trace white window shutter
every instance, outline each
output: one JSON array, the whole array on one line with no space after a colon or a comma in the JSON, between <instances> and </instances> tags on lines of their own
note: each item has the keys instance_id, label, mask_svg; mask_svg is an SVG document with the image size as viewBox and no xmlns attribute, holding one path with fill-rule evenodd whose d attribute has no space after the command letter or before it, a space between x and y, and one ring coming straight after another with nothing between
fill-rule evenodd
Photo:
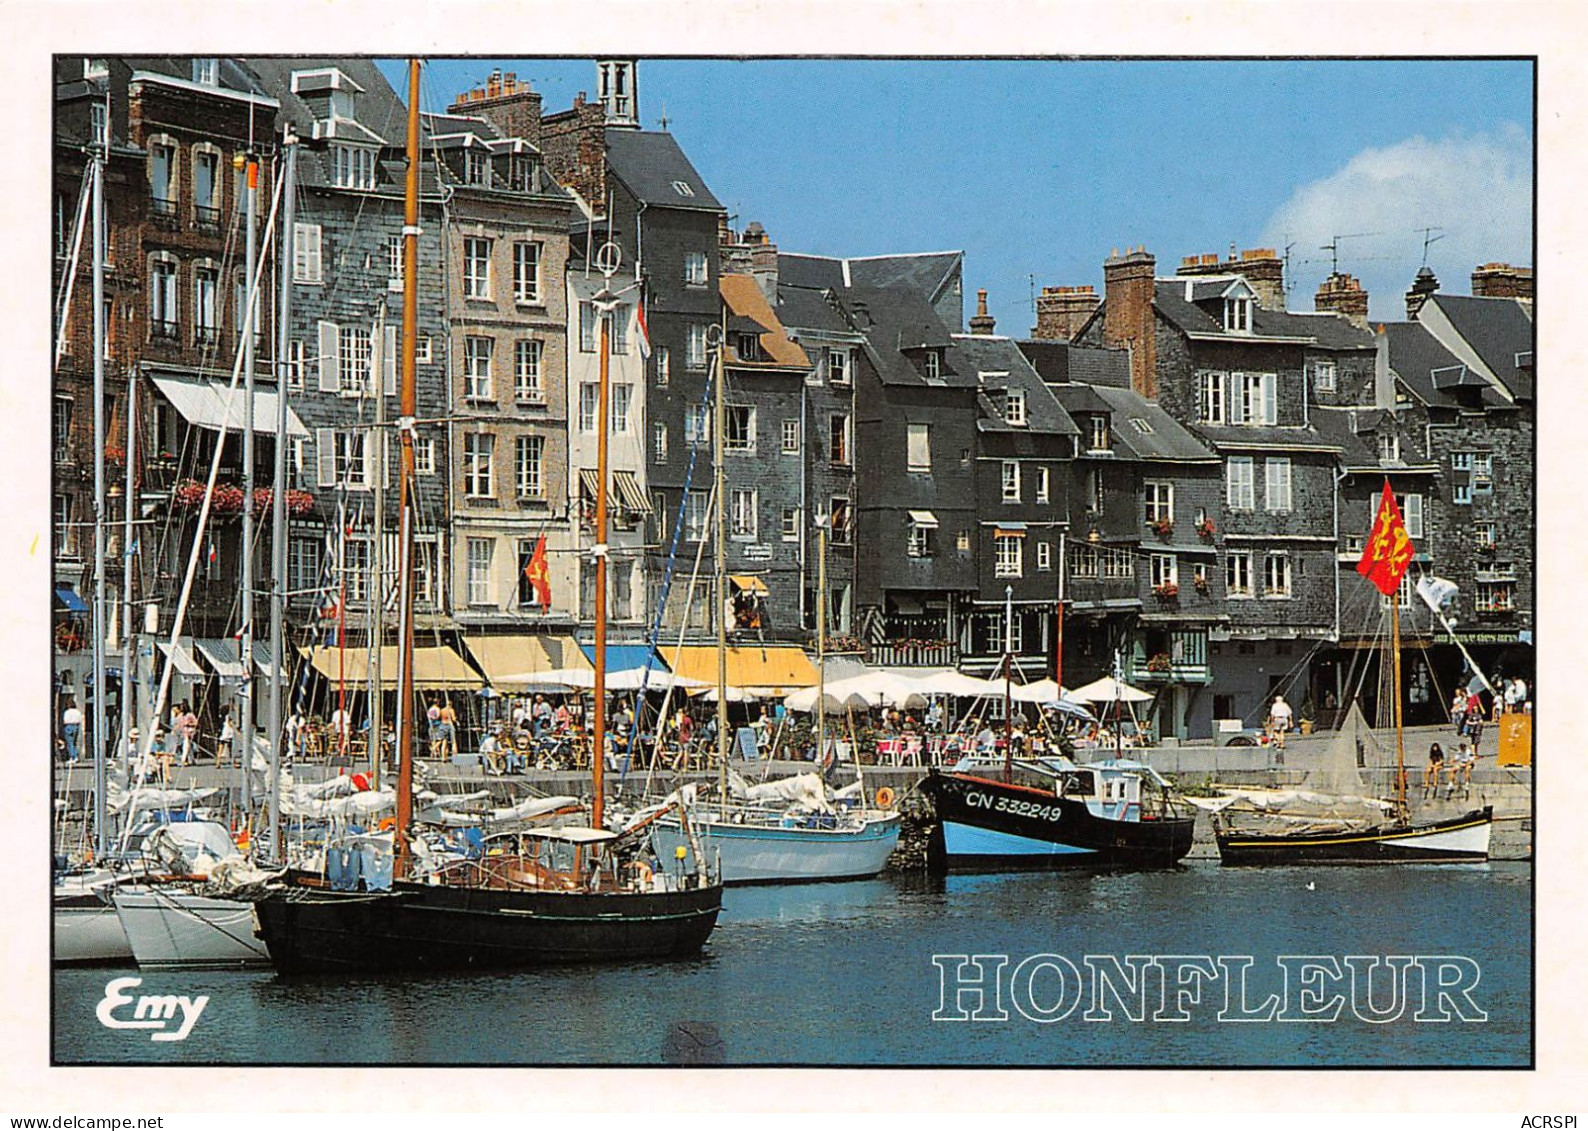
<instances>
[{"instance_id":1,"label":"white window shutter","mask_svg":"<svg viewBox=\"0 0 1588 1131\"><path fill-rule=\"evenodd\" d=\"M317 482L320 487L335 486L335 467L334 430L325 428L317 428L315 431L316 441L317 471Z\"/></svg>"},{"instance_id":2,"label":"white window shutter","mask_svg":"<svg viewBox=\"0 0 1588 1131\"><path fill-rule=\"evenodd\" d=\"M362 483L365 488L373 488L376 482L375 469L375 455L377 447L375 431L371 429L364 432L363 453Z\"/></svg>"},{"instance_id":3,"label":"white window shutter","mask_svg":"<svg viewBox=\"0 0 1588 1131\"><path fill-rule=\"evenodd\" d=\"M340 392L338 366L339 329L336 323L322 320L317 323L319 359L318 364L318 385L320 392Z\"/></svg>"},{"instance_id":4,"label":"white window shutter","mask_svg":"<svg viewBox=\"0 0 1588 1131\"><path fill-rule=\"evenodd\" d=\"M397 327L387 325L384 332L384 339L382 347L382 391L385 396L394 396L396 392L397 356Z\"/></svg>"},{"instance_id":5,"label":"white window shutter","mask_svg":"<svg viewBox=\"0 0 1588 1131\"><path fill-rule=\"evenodd\" d=\"M1277 374L1264 374L1261 381L1262 390L1263 414L1263 423L1269 425L1277 424Z\"/></svg>"}]
</instances>

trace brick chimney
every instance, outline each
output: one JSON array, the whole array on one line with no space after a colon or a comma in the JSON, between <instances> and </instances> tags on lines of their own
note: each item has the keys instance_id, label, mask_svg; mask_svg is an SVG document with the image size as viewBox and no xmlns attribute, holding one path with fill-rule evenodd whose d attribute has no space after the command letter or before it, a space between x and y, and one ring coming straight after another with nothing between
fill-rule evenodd
<instances>
[{"instance_id":1,"label":"brick chimney","mask_svg":"<svg viewBox=\"0 0 1588 1131\"><path fill-rule=\"evenodd\" d=\"M984 335L989 336L995 334L995 319L988 313L987 304L987 290L978 288L977 295L977 312L969 321L970 333L974 335Z\"/></svg>"},{"instance_id":2,"label":"brick chimney","mask_svg":"<svg viewBox=\"0 0 1588 1131\"><path fill-rule=\"evenodd\" d=\"M1255 292L1257 304L1268 310L1283 311L1286 307L1283 276L1283 262L1274 249L1266 248L1241 250L1237 255L1233 250L1227 259L1221 260L1216 253L1184 257L1176 271L1178 276L1203 276L1236 274L1244 276Z\"/></svg>"},{"instance_id":3,"label":"brick chimney","mask_svg":"<svg viewBox=\"0 0 1588 1131\"><path fill-rule=\"evenodd\" d=\"M1037 325L1032 330L1032 338L1047 340L1070 340L1093 314L1101 300L1092 285L1044 287L1036 302Z\"/></svg>"},{"instance_id":4,"label":"brick chimney","mask_svg":"<svg viewBox=\"0 0 1588 1131\"><path fill-rule=\"evenodd\" d=\"M724 216L719 221L719 251L721 271L726 274L750 275L754 278L769 303L775 307L778 301L778 250L758 221L751 221L740 236L735 236Z\"/></svg>"},{"instance_id":5,"label":"brick chimney","mask_svg":"<svg viewBox=\"0 0 1588 1131\"><path fill-rule=\"evenodd\" d=\"M606 151L605 146L606 112L602 104L589 102L583 90L576 94L569 110L543 116L540 121L538 145L542 152L547 170L559 183L574 190L599 216L604 212L606 193Z\"/></svg>"},{"instance_id":6,"label":"brick chimney","mask_svg":"<svg viewBox=\"0 0 1588 1131\"><path fill-rule=\"evenodd\" d=\"M1495 262L1489 262L1475 269L1471 277L1471 292L1474 297L1514 298L1531 302L1534 297L1533 269Z\"/></svg>"},{"instance_id":7,"label":"brick chimney","mask_svg":"<svg viewBox=\"0 0 1588 1131\"><path fill-rule=\"evenodd\" d=\"M1342 315L1360 329L1368 330L1368 317L1369 295L1356 278L1348 274L1336 272L1321 283L1314 299L1315 311L1320 312L1330 312Z\"/></svg>"},{"instance_id":8,"label":"brick chimney","mask_svg":"<svg viewBox=\"0 0 1588 1131\"><path fill-rule=\"evenodd\" d=\"M448 113L484 118L504 137L521 138L540 148L542 96L527 83L519 83L515 72L504 72L492 71L483 87L476 87L462 95L448 107Z\"/></svg>"},{"instance_id":9,"label":"brick chimney","mask_svg":"<svg viewBox=\"0 0 1588 1131\"><path fill-rule=\"evenodd\" d=\"M1154 308L1155 258L1141 246L1120 255L1117 251L1104 262L1105 291L1103 335L1106 346L1130 349L1130 368L1133 391L1148 399L1156 399L1156 345Z\"/></svg>"},{"instance_id":10,"label":"brick chimney","mask_svg":"<svg viewBox=\"0 0 1588 1131\"><path fill-rule=\"evenodd\" d=\"M1416 320L1418 313L1428 298L1439 290L1439 282L1430 268L1425 265L1419 269L1412 285L1405 295L1408 320Z\"/></svg>"}]
</instances>

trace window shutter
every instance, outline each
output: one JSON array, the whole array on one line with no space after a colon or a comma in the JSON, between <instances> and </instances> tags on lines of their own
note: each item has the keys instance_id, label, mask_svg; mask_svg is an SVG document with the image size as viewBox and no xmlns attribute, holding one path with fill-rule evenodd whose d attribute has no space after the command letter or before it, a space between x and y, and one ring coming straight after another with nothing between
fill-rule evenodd
<instances>
[{"instance_id":1,"label":"window shutter","mask_svg":"<svg viewBox=\"0 0 1588 1131\"><path fill-rule=\"evenodd\" d=\"M322 320L317 323L319 360L318 365L318 386L320 391L336 393L340 390L338 367L339 330L337 323Z\"/></svg>"},{"instance_id":2,"label":"window shutter","mask_svg":"<svg viewBox=\"0 0 1588 1131\"><path fill-rule=\"evenodd\" d=\"M1287 513L1293 509L1291 474L1291 461L1287 458L1281 462L1279 469L1280 493L1280 508Z\"/></svg>"},{"instance_id":3,"label":"window shutter","mask_svg":"<svg viewBox=\"0 0 1588 1131\"><path fill-rule=\"evenodd\" d=\"M1265 460L1265 509L1271 511L1277 510L1279 505L1278 482L1279 464L1274 460Z\"/></svg>"},{"instance_id":4,"label":"window shutter","mask_svg":"<svg viewBox=\"0 0 1588 1131\"><path fill-rule=\"evenodd\" d=\"M317 428L315 431L316 441L317 471L317 482L320 487L335 486L335 467L334 430L325 428Z\"/></svg>"},{"instance_id":5,"label":"window shutter","mask_svg":"<svg viewBox=\"0 0 1588 1131\"><path fill-rule=\"evenodd\" d=\"M1235 371L1222 376L1226 394L1226 418L1229 424L1240 424L1245 423L1243 408L1243 376Z\"/></svg>"},{"instance_id":6,"label":"window shutter","mask_svg":"<svg viewBox=\"0 0 1588 1131\"><path fill-rule=\"evenodd\" d=\"M396 326L386 326L382 348L382 391L385 396L395 396L397 391L396 385L398 342L398 331Z\"/></svg>"},{"instance_id":7,"label":"window shutter","mask_svg":"<svg viewBox=\"0 0 1588 1131\"><path fill-rule=\"evenodd\" d=\"M376 483L376 462L375 455L377 448L377 439L374 428L364 432L363 452L362 483L365 488L373 488Z\"/></svg>"},{"instance_id":8,"label":"window shutter","mask_svg":"<svg viewBox=\"0 0 1588 1131\"><path fill-rule=\"evenodd\" d=\"M1261 379L1263 424L1273 425L1277 423L1277 374L1264 374Z\"/></svg>"},{"instance_id":9,"label":"window shutter","mask_svg":"<svg viewBox=\"0 0 1588 1131\"><path fill-rule=\"evenodd\" d=\"M1238 506L1237 469L1237 465L1232 462L1227 465L1227 471L1226 475L1227 483L1226 502L1228 507L1235 510Z\"/></svg>"}]
</instances>

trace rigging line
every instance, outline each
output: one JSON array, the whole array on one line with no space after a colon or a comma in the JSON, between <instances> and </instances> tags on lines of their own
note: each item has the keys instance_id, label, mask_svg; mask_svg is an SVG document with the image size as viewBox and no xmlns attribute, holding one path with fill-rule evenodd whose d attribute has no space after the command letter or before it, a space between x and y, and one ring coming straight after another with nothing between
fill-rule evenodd
<instances>
[{"instance_id":1,"label":"rigging line","mask_svg":"<svg viewBox=\"0 0 1588 1131\"><path fill-rule=\"evenodd\" d=\"M91 195L88 189L96 167L91 160L85 164L82 183L79 193L79 204L73 232L72 246L67 270L63 275L56 316L57 336L55 350L54 366L58 369L66 344L66 334L71 307L70 298L75 286L76 271L80 260L81 244L86 227Z\"/></svg>"}]
</instances>

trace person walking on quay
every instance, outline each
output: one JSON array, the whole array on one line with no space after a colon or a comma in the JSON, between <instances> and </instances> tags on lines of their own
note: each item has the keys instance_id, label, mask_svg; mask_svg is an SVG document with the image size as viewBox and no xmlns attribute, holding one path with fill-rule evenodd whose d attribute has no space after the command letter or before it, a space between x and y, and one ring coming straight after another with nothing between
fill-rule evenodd
<instances>
[{"instance_id":1,"label":"person walking on quay","mask_svg":"<svg viewBox=\"0 0 1588 1131\"><path fill-rule=\"evenodd\" d=\"M283 724L289 758L301 759L303 755L307 724L301 710L294 709Z\"/></svg>"},{"instance_id":2,"label":"person walking on quay","mask_svg":"<svg viewBox=\"0 0 1588 1131\"><path fill-rule=\"evenodd\" d=\"M184 703L178 725L180 736L180 766L192 765L194 745L198 736L199 725L197 717L188 704Z\"/></svg>"},{"instance_id":3,"label":"person walking on quay","mask_svg":"<svg viewBox=\"0 0 1588 1131\"><path fill-rule=\"evenodd\" d=\"M1293 719L1292 709L1281 695L1276 694L1271 705L1269 716L1269 726L1272 743L1277 750L1281 751L1285 749L1287 732L1291 727Z\"/></svg>"},{"instance_id":4,"label":"person walking on quay","mask_svg":"<svg viewBox=\"0 0 1588 1131\"><path fill-rule=\"evenodd\" d=\"M456 753L456 713L449 700L443 700L440 712L441 738L447 757Z\"/></svg>"},{"instance_id":5,"label":"person walking on quay","mask_svg":"<svg viewBox=\"0 0 1588 1131\"><path fill-rule=\"evenodd\" d=\"M1466 721L1466 736L1475 757L1483 734L1485 720L1481 707L1475 711L1469 710Z\"/></svg>"},{"instance_id":6,"label":"person walking on quay","mask_svg":"<svg viewBox=\"0 0 1588 1131\"><path fill-rule=\"evenodd\" d=\"M83 719L82 712L76 705L74 700L68 699L61 718L62 728L62 737L64 741L67 762L74 762L79 758Z\"/></svg>"},{"instance_id":7,"label":"person walking on quay","mask_svg":"<svg viewBox=\"0 0 1588 1131\"><path fill-rule=\"evenodd\" d=\"M1464 690L1458 687L1454 692L1450 706L1450 714L1451 724L1455 733L1458 737L1464 734L1464 724L1467 707L1467 696Z\"/></svg>"},{"instance_id":8,"label":"person walking on quay","mask_svg":"<svg viewBox=\"0 0 1588 1131\"><path fill-rule=\"evenodd\" d=\"M232 722L230 709L224 712L217 742L216 764L229 762L236 736L236 732Z\"/></svg>"}]
</instances>

